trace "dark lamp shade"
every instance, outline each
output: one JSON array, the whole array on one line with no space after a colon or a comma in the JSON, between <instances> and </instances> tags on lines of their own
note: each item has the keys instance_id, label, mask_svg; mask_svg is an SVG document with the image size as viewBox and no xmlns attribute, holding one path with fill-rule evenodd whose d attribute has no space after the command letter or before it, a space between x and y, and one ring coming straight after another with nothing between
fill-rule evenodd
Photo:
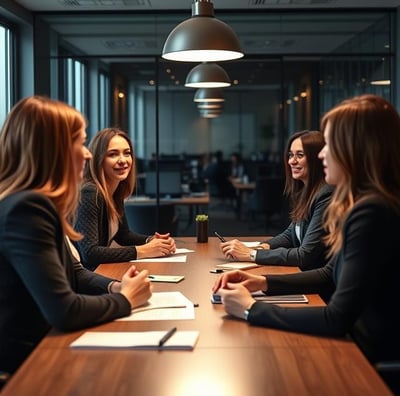
<instances>
[{"instance_id":1,"label":"dark lamp shade","mask_svg":"<svg viewBox=\"0 0 400 396\"><path fill-rule=\"evenodd\" d=\"M224 69L218 65L214 63L202 63L193 68L188 74L186 78L185 86L195 88L218 88L227 87L231 85L230 79L228 75Z\"/></svg>"},{"instance_id":2,"label":"dark lamp shade","mask_svg":"<svg viewBox=\"0 0 400 396\"><path fill-rule=\"evenodd\" d=\"M214 88L201 88L196 91L194 98L194 102L200 103L205 102L214 102L218 103L223 102L225 101L223 91L222 89Z\"/></svg>"},{"instance_id":3,"label":"dark lamp shade","mask_svg":"<svg viewBox=\"0 0 400 396\"><path fill-rule=\"evenodd\" d=\"M213 14L213 3L209 1L196 0L192 5L192 18L185 20L174 28L170 33L165 41L162 53L162 58L173 61L192 62L213 62L239 59L244 55L237 37L235 33L231 27L225 23L215 18Z\"/></svg>"}]
</instances>

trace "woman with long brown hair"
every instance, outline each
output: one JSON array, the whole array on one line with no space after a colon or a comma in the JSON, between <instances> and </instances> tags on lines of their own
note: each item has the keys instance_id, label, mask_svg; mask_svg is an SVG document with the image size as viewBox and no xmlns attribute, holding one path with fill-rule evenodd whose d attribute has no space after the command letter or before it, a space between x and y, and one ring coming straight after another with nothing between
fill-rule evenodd
<instances>
[{"instance_id":1,"label":"woman with long brown hair","mask_svg":"<svg viewBox=\"0 0 400 396\"><path fill-rule=\"evenodd\" d=\"M246 319L252 324L272 327L299 332L335 337L351 335L371 362L386 360L400 360L400 323L392 318L398 313L398 284L400 277L398 250L400 243L399 225L400 221L400 117L396 109L383 98L373 95L364 95L343 101L324 115L321 125L325 139L325 145L320 154L324 168L326 181L336 187L326 213L325 224L328 233L325 239L329 251L330 261L325 267L294 274L258 276L241 271L225 273L214 285L214 291L221 295L227 312L235 316ZM332 289L332 295L326 306L316 307L282 307L255 301L250 294L258 289L268 294L317 293Z\"/></svg>"},{"instance_id":2,"label":"woman with long brown hair","mask_svg":"<svg viewBox=\"0 0 400 396\"><path fill-rule=\"evenodd\" d=\"M272 238L263 242L255 248L250 248L237 239L231 240L221 244L222 251L227 258L244 261L254 261L258 264L296 266L304 270L320 267L326 264L326 248L323 242L323 238L326 234L322 225L322 218L331 196L333 188L327 185L324 179L324 174L321 162L318 158L318 153L322 149L324 142L322 133L318 131L302 131L294 134L290 137L285 152L285 193L290 200L292 209L290 214L291 222L286 230Z\"/></svg>"},{"instance_id":3,"label":"woman with long brown hair","mask_svg":"<svg viewBox=\"0 0 400 396\"><path fill-rule=\"evenodd\" d=\"M92 326L129 315L132 308L146 303L152 294L147 270L138 272L134 266L130 267L120 282L102 276L85 269L73 256L70 241L78 241L83 236L74 229L71 223L78 205L79 187L82 180L84 163L92 157L86 146L86 123L81 113L65 103L38 96L24 98L17 103L8 115L0 133L0 364L0 370L13 373L52 327L62 331L71 331Z\"/></svg>"},{"instance_id":4,"label":"woman with long brown hair","mask_svg":"<svg viewBox=\"0 0 400 396\"><path fill-rule=\"evenodd\" d=\"M75 228L85 236L76 243L83 265L88 268L93 270L101 263L124 262L140 258L161 257L174 253L176 248L174 239L168 233L164 234L156 233L150 236L140 234L129 229L124 207L124 200L132 194L135 184L135 168L133 148L128 135L123 131L117 128L105 128L97 133L90 143L89 148L93 157L86 165L77 218Z\"/></svg>"}]
</instances>

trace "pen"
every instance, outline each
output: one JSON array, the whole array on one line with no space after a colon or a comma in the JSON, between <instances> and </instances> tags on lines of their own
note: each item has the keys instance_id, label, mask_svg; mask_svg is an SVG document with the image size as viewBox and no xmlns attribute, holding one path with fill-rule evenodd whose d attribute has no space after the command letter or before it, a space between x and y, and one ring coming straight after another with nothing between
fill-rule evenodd
<instances>
[{"instance_id":1,"label":"pen","mask_svg":"<svg viewBox=\"0 0 400 396\"><path fill-rule=\"evenodd\" d=\"M221 242L226 242L226 240L220 235L215 231L214 234L218 237Z\"/></svg>"},{"instance_id":2,"label":"pen","mask_svg":"<svg viewBox=\"0 0 400 396\"><path fill-rule=\"evenodd\" d=\"M162 347L172 336L176 331L177 329L176 327L172 327L160 340L159 343L159 347Z\"/></svg>"},{"instance_id":3,"label":"pen","mask_svg":"<svg viewBox=\"0 0 400 396\"><path fill-rule=\"evenodd\" d=\"M223 237L215 231L214 234L218 237L221 242L226 242L225 238ZM231 259L233 259L233 257L230 253L228 257Z\"/></svg>"}]
</instances>

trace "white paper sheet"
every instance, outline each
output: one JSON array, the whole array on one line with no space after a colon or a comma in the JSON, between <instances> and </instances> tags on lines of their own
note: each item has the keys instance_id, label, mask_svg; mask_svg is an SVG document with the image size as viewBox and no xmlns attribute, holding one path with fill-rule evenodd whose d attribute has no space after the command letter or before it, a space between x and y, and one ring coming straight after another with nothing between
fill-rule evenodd
<instances>
[{"instance_id":1,"label":"white paper sheet","mask_svg":"<svg viewBox=\"0 0 400 396\"><path fill-rule=\"evenodd\" d=\"M128 321L151 320L179 320L194 319L195 317L194 304L181 293L179 292L154 292L151 297L148 305L140 307L132 311L131 315L116 320Z\"/></svg>"},{"instance_id":2,"label":"white paper sheet","mask_svg":"<svg viewBox=\"0 0 400 396\"><path fill-rule=\"evenodd\" d=\"M156 258L149 258L143 259L131 260L131 262L186 262L187 256L185 255L172 255L172 256Z\"/></svg>"}]
</instances>

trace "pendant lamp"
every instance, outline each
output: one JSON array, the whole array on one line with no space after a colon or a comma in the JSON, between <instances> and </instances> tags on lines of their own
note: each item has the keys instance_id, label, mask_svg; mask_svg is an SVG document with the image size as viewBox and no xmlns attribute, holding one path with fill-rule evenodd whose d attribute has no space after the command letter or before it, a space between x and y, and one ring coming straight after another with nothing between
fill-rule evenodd
<instances>
[{"instance_id":1,"label":"pendant lamp","mask_svg":"<svg viewBox=\"0 0 400 396\"><path fill-rule=\"evenodd\" d=\"M211 110L215 109L216 110L221 109L221 111L223 107L223 103L221 102L218 103L214 102L200 102L202 103L198 103L197 108L200 110Z\"/></svg>"},{"instance_id":2,"label":"pendant lamp","mask_svg":"<svg viewBox=\"0 0 400 396\"><path fill-rule=\"evenodd\" d=\"M221 115L222 111L222 109L217 109L219 110L200 110L200 116L204 118L216 118Z\"/></svg>"},{"instance_id":3,"label":"pendant lamp","mask_svg":"<svg viewBox=\"0 0 400 396\"><path fill-rule=\"evenodd\" d=\"M227 87L231 85L230 79L228 75L224 69L220 66L215 63L201 63L193 68L188 74L186 78L185 86L195 88L216 88Z\"/></svg>"},{"instance_id":4,"label":"pendant lamp","mask_svg":"<svg viewBox=\"0 0 400 396\"><path fill-rule=\"evenodd\" d=\"M225 101L224 97L223 90L218 88L201 88L196 91L194 98L194 102L200 103L205 102L217 102L217 103Z\"/></svg>"},{"instance_id":5,"label":"pendant lamp","mask_svg":"<svg viewBox=\"0 0 400 396\"><path fill-rule=\"evenodd\" d=\"M213 62L239 59L244 55L237 37L233 30L230 26L214 17L214 10L213 3L209 0L195 0L192 4L192 17L182 22L171 31L166 40L162 52L162 58L173 61L192 62Z\"/></svg>"}]
</instances>

